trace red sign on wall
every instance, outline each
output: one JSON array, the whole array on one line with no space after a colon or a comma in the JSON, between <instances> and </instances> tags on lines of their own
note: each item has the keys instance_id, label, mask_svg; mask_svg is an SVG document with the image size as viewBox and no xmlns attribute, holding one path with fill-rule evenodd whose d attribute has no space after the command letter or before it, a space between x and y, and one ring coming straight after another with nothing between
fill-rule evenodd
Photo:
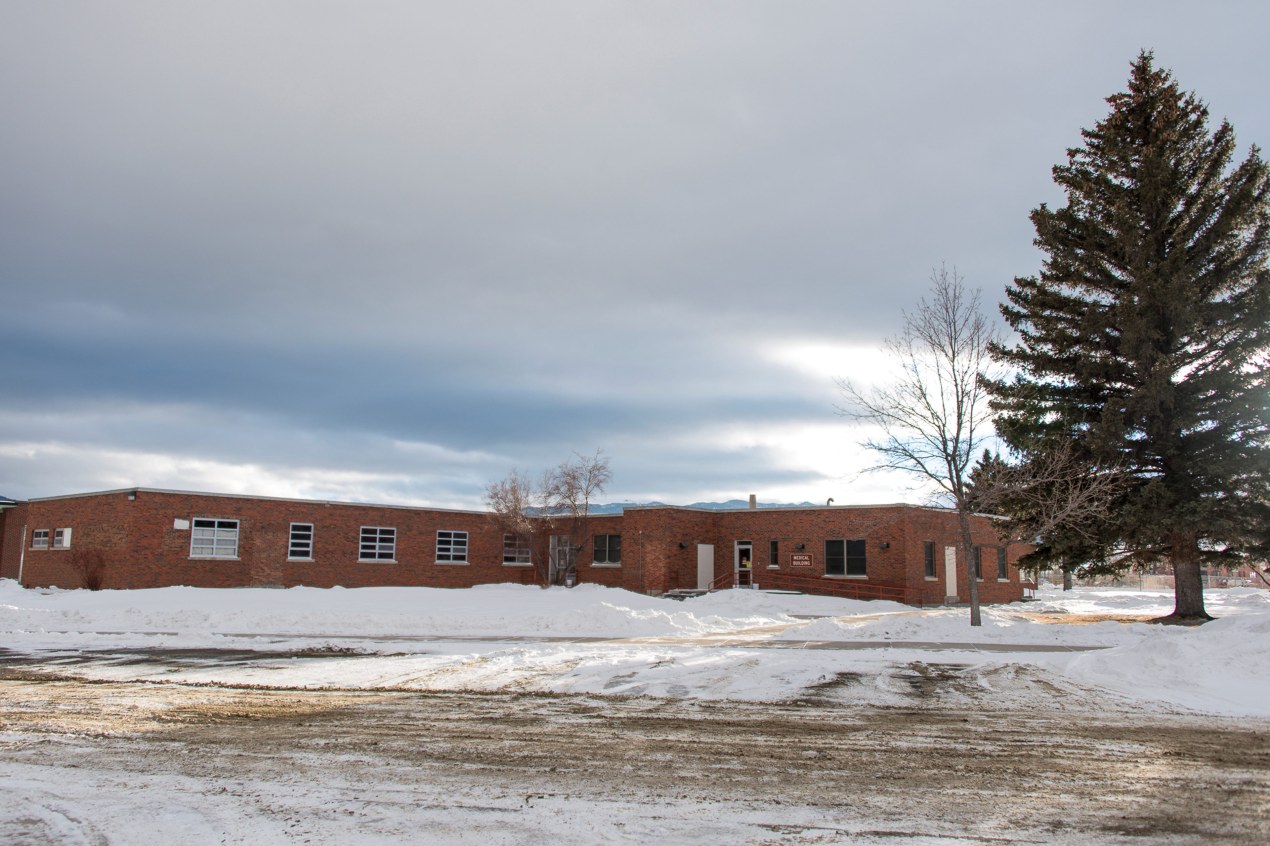
<instances>
[{"instance_id":1,"label":"red sign on wall","mask_svg":"<svg viewBox=\"0 0 1270 846\"><path fill-rule=\"evenodd\" d=\"M811 567L813 563L811 554L801 553L791 555L791 566L798 567Z\"/></svg>"}]
</instances>

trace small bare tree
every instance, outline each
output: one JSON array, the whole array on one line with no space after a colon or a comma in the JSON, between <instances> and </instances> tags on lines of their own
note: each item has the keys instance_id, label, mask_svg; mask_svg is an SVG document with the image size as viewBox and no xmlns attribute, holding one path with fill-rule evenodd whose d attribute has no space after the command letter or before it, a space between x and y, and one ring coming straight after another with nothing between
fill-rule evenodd
<instances>
[{"instance_id":1,"label":"small bare tree","mask_svg":"<svg viewBox=\"0 0 1270 846\"><path fill-rule=\"evenodd\" d=\"M536 485L516 469L505 479L487 485L485 500L497 523L505 533L514 535L518 542L534 547L534 539L544 533L551 534L561 529L568 541L552 548L546 561L534 561L536 573L543 584L559 583L576 574L576 556L586 538L592 501L613 478L608 460L599 449L591 457L579 454L544 473L541 483Z\"/></svg>"},{"instance_id":2,"label":"small bare tree","mask_svg":"<svg viewBox=\"0 0 1270 846\"><path fill-rule=\"evenodd\" d=\"M98 591L104 588L107 566L105 556L101 549L85 548L81 547L73 550L70 559L71 567L80 577L82 586L91 591Z\"/></svg>"},{"instance_id":3,"label":"small bare tree","mask_svg":"<svg viewBox=\"0 0 1270 846\"><path fill-rule=\"evenodd\" d=\"M536 485L514 468L507 478L487 484L485 499L497 525L506 533L513 536L517 545L534 549L534 540L541 530L548 529L544 496L542 488ZM535 560L531 553L531 561L540 580L544 585L547 581L546 562Z\"/></svg>"},{"instance_id":4,"label":"small bare tree","mask_svg":"<svg viewBox=\"0 0 1270 846\"><path fill-rule=\"evenodd\" d=\"M932 272L930 293L913 312L905 312L904 330L884 345L899 371L891 382L864 390L849 380L838 380L847 403L838 410L849 418L877 427L882 436L864 441L863 445L883 456L881 463L870 469L901 469L935 485L953 505L958 517L970 600L971 626L981 626L978 587L973 567L974 548L969 521L973 510L969 487L971 466L979 452L993 436L993 415L980 375L992 365L987 346L996 339L996 330L982 313L978 290L968 291L957 272L944 267Z\"/></svg>"},{"instance_id":5,"label":"small bare tree","mask_svg":"<svg viewBox=\"0 0 1270 846\"><path fill-rule=\"evenodd\" d=\"M549 515L566 526L568 535L568 550L563 559L554 562L553 570L557 583L575 575L576 556L583 542L589 537L588 526L593 498L611 481L612 475L607 457L598 448L592 456L575 453L574 457L545 474L542 490Z\"/></svg>"}]
</instances>

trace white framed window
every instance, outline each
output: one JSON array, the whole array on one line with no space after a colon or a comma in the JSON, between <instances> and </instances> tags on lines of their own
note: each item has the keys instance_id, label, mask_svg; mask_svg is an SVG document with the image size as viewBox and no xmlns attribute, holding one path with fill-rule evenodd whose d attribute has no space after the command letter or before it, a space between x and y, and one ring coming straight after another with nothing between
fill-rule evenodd
<instances>
[{"instance_id":1,"label":"white framed window","mask_svg":"<svg viewBox=\"0 0 1270 846\"><path fill-rule=\"evenodd\" d=\"M1008 562L1007 551L1005 547L997 547L997 577L999 581L1009 581Z\"/></svg>"},{"instance_id":2,"label":"white framed window","mask_svg":"<svg viewBox=\"0 0 1270 846\"><path fill-rule=\"evenodd\" d=\"M50 531L47 529L37 529L32 531L31 546L32 549L47 549L49 546L49 539Z\"/></svg>"},{"instance_id":3,"label":"white framed window","mask_svg":"<svg viewBox=\"0 0 1270 846\"><path fill-rule=\"evenodd\" d=\"M310 523L290 523L288 559L312 560L314 532L314 525Z\"/></svg>"},{"instance_id":4,"label":"white framed window","mask_svg":"<svg viewBox=\"0 0 1270 846\"><path fill-rule=\"evenodd\" d=\"M192 526L190 558L236 558L238 554L239 524L238 519L204 518L193 518Z\"/></svg>"},{"instance_id":5,"label":"white framed window","mask_svg":"<svg viewBox=\"0 0 1270 846\"><path fill-rule=\"evenodd\" d=\"M395 527L384 527L362 526L360 532L359 561L395 561L395 543L396 531Z\"/></svg>"},{"instance_id":6,"label":"white framed window","mask_svg":"<svg viewBox=\"0 0 1270 846\"><path fill-rule=\"evenodd\" d=\"M70 549L72 532L71 528L58 528L54 530L53 539L53 548L58 549Z\"/></svg>"},{"instance_id":7,"label":"white framed window","mask_svg":"<svg viewBox=\"0 0 1270 846\"><path fill-rule=\"evenodd\" d=\"M436 557L437 563L467 563L468 539L468 532L464 531L438 530L437 535Z\"/></svg>"},{"instance_id":8,"label":"white framed window","mask_svg":"<svg viewBox=\"0 0 1270 846\"><path fill-rule=\"evenodd\" d=\"M596 534L592 563L596 565L619 565L621 561L621 534Z\"/></svg>"},{"instance_id":9,"label":"white framed window","mask_svg":"<svg viewBox=\"0 0 1270 846\"><path fill-rule=\"evenodd\" d=\"M513 533L505 533L503 541L503 565L527 566L532 564L531 549L527 538Z\"/></svg>"}]
</instances>

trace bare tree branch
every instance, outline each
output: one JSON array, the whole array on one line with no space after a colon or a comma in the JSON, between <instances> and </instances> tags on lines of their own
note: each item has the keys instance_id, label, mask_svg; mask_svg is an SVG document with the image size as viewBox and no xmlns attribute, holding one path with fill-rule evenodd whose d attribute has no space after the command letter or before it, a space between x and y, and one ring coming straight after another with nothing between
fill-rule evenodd
<instances>
[{"instance_id":1,"label":"bare tree branch","mask_svg":"<svg viewBox=\"0 0 1270 846\"><path fill-rule=\"evenodd\" d=\"M883 459L874 469L900 469L933 483L952 500L958 512L971 605L971 625L981 625L977 582L972 573L973 545L970 534L968 486L973 459L993 435L992 416L981 376L993 365L987 350L996 339L996 331L981 310L978 290L968 291L957 272L943 267L932 273L930 294L911 312L904 312L905 324L901 334L886 342L885 348L899 368L894 380L867 390L846 379L837 383L849 402L838 410L849 418L880 428L883 437L863 442Z\"/></svg>"}]
</instances>

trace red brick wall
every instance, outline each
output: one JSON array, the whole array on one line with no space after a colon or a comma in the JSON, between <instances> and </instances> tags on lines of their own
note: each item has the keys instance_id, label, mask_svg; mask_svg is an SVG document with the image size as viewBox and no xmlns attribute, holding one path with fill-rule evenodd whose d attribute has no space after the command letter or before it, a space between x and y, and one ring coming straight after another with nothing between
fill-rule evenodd
<instances>
[{"instance_id":1,"label":"red brick wall","mask_svg":"<svg viewBox=\"0 0 1270 846\"><path fill-rule=\"evenodd\" d=\"M646 507L626 510L623 521L624 557L630 559L639 577L637 589L643 591L663 592L679 588L696 589L697 543L715 544L715 573L720 574L724 567L716 541L715 517L713 512L665 507ZM727 567L731 567L730 552Z\"/></svg>"},{"instance_id":2,"label":"red brick wall","mask_svg":"<svg viewBox=\"0 0 1270 846\"><path fill-rule=\"evenodd\" d=\"M2 572L15 571L21 544L19 522L28 526L24 582L32 586L79 587L84 579L74 566L76 550L99 551L106 561L105 588L138 588L180 585L223 587L258 585L465 587L496 582L536 583L544 576L549 534L567 529L544 530L534 539L535 568L503 565L503 533L490 514L474 512L140 490L37 500L6 512ZM577 581L656 593L697 586L697 544L713 544L715 552L714 576L728 578L733 571L735 541L750 540L753 546L753 579L760 585L774 573L791 573L820 582L839 581L824 574L825 539L865 540L867 577L842 581L904 584L917 591L923 605L944 601L944 546L961 546L955 513L911 506L839 507L716 511L663 507L632 508L623 516L591 517L577 560ZM996 534L987 518L973 519L974 542L985 546L981 600L1000 603L1022 598L1016 563L1023 547L1009 549L1010 580L996 581ZM197 517L239 520L238 557L210 559L190 558L192 530L174 525ZM364 525L396 528L396 561L359 562L360 530ZM438 563L435 555L438 530L468 531L467 564ZM314 524L313 561L288 561L290 523ZM30 550L30 529L73 528L72 550ZM621 534L623 559L618 567L592 563L594 534ZM936 543L937 578L927 581L923 572L923 542L927 539ZM959 599L968 601L964 556L959 551ZM811 567L792 567L795 552L812 556ZM780 544L775 569L768 569L771 540Z\"/></svg>"},{"instance_id":3,"label":"red brick wall","mask_svg":"<svg viewBox=\"0 0 1270 846\"><path fill-rule=\"evenodd\" d=\"M423 585L455 588L494 582L533 582L532 569L502 565L503 537L490 516L483 513L159 492L141 489L131 501L126 492L32 501L28 523L37 528L73 527L72 548L101 550L107 559L105 588L138 588L178 585L229 587L249 585L320 586ZM192 530L175 528L175 521L198 518L238 519L239 523L238 558L190 558ZM79 587L80 577L70 566L70 555L64 550L27 550L25 581L34 586ZM397 529L395 562L358 561L361 526L382 526ZM468 531L468 564L437 563L436 532L440 530ZM314 524L313 561L287 561L291 522Z\"/></svg>"},{"instance_id":4,"label":"red brick wall","mask_svg":"<svg viewBox=\"0 0 1270 846\"><path fill-rule=\"evenodd\" d=\"M957 516L949 511L911 506L839 506L841 507L704 511L660 507L631 509L626 512L624 543L634 542L636 534L642 539L646 589L656 591L696 587L697 543L714 545L715 578L725 578L734 570L736 541L747 540L753 544L753 580L762 588L765 574L776 573L838 581L825 575L825 540L866 540L866 579L846 578L840 580L904 584L917 591L918 601L930 605L944 602L945 579L943 546L961 546ZM974 543L985 545L981 599L988 603L1020 600L1022 591L1015 563L1024 550L1018 544L1008 549L1009 581L996 581L996 548L1000 543L990 520L979 516L971 519ZM936 580L925 580L923 540L936 542ZM793 567L793 554L811 555L811 567ZM968 601L968 588L963 569L957 581L961 600ZM770 541L778 541L778 558L775 569L770 568ZM964 568L963 556L958 552L958 564Z\"/></svg>"},{"instance_id":5,"label":"red brick wall","mask_svg":"<svg viewBox=\"0 0 1270 846\"><path fill-rule=\"evenodd\" d=\"M0 578L18 579L21 565L23 539L22 534L25 523L27 509L25 505L17 505L0 512Z\"/></svg>"}]
</instances>

